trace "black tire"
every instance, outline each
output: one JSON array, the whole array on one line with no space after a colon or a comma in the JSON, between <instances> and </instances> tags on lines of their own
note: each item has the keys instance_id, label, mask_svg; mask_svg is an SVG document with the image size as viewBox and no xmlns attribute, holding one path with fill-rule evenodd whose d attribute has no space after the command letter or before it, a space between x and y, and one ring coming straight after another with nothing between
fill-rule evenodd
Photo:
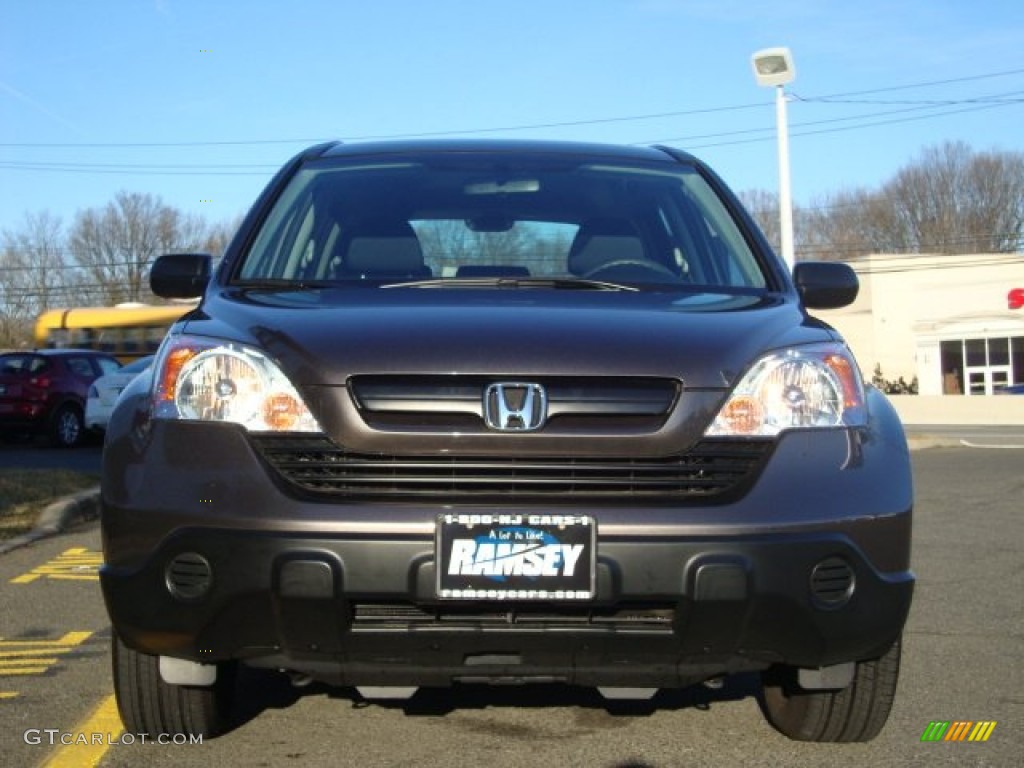
<instances>
[{"instance_id":1,"label":"black tire","mask_svg":"<svg viewBox=\"0 0 1024 768\"><path fill-rule=\"evenodd\" d=\"M777 730L794 740L818 742L865 742L874 739L885 725L893 703L900 665L901 644L898 639L881 658L857 663L852 683L845 689L833 691L806 691L797 686L795 669L789 668L774 668L765 673L762 706L765 717Z\"/></svg>"},{"instance_id":2,"label":"black tire","mask_svg":"<svg viewBox=\"0 0 1024 768\"><path fill-rule=\"evenodd\" d=\"M225 731L230 724L230 710L234 689L234 664L226 663L219 664L216 684L208 687L194 687L168 684L159 676L159 657L138 652L127 647L115 633L112 642L112 663L115 695L120 716L127 733L147 733L154 737L159 734L213 737Z\"/></svg>"},{"instance_id":3,"label":"black tire","mask_svg":"<svg viewBox=\"0 0 1024 768\"><path fill-rule=\"evenodd\" d=\"M83 414L80 408L72 404L66 404L59 407L52 416L50 423L49 437L52 445L63 448L72 448L81 442L84 432Z\"/></svg>"}]
</instances>

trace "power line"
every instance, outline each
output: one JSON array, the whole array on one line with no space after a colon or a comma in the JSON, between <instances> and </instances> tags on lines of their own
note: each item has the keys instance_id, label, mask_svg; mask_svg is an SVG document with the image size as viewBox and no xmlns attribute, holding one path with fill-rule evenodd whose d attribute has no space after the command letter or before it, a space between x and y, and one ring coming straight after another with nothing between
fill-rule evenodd
<instances>
[{"instance_id":1,"label":"power line","mask_svg":"<svg viewBox=\"0 0 1024 768\"><path fill-rule=\"evenodd\" d=\"M44 165L6 161L0 161L0 168L17 171L31 171L65 173L109 174L124 175L155 176L257 176L266 177L272 174L274 170L262 171L190 171L132 169L127 167L123 169L107 168L109 169L80 167L73 164L61 164ZM275 170L281 166L274 166Z\"/></svg>"},{"instance_id":2,"label":"power line","mask_svg":"<svg viewBox=\"0 0 1024 768\"><path fill-rule=\"evenodd\" d=\"M1020 104L1024 102L1006 102L1008 103L991 104L933 113L932 114L886 120L880 120L856 125L814 130L794 131L790 133L790 138L836 133L859 129L912 122L958 114L982 111ZM688 145L688 149L701 149L760 142L773 140L772 136L695 145ZM681 139L664 139L661 143L670 143Z\"/></svg>"},{"instance_id":3,"label":"power line","mask_svg":"<svg viewBox=\"0 0 1024 768\"><path fill-rule=\"evenodd\" d=\"M206 165L202 164L95 163L0 160L0 169L43 172L168 176L266 176L278 169L279 165L248 163ZM974 99L947 102L973 105L962 109L933 112L923 115L886 120L861 121L877 118L935 109L933 104L910 106L904 108L843 117L793 123L791 137L816 135L923 120L1008 106L1024 104L1024 99L989 101ZM752 134L770 134L752 138L688 145L692 149L711 148L772 140L773 127L766 127L669 138L630 143L636 145L664 144ZM800 129L849 122L858 124L813 130Z\"/></svg>"},{"instance_id":4,"label":"power line","mask_svg":"<svg viewBox=\"0 0 1024 768\"><path fill-rule=\"evenodd\" d=\"M880 105L912 105L935 106L948 106L964 104L1013 103L1019 103L1024 99L1012 98L1024 93L1020 91L1014 91L985 97L977 97L962 99L932 99L928 100L916 99L840 99L824 97L803 97L794 93L790 93L793 99L801 103L809 103L865 105L869 104Z\"/></svg>"},{"instance_id":5,"label":"power line","mask_svg":"<svg viewBox=\"0 0 1024 768\"><path fill-rule=\"evenodd\" d=\"M353 141L419 138L496 133L627 122L744 110L765 107L770 101L632 115L602 117L544 123L519 124L496 127L481 127L436 131L342 136L341 140ZM332 140L328 138L313 138L193 141L175 142L14 142L0 143L0 148L174 148L291 144L311 144ZM805 100L826 100L975 81L1024 73L1024 67L969 76L832 94L819 97L809 97Z\"/></svg>"},{"instance_id":6,"label":"power line","mask_svg":"<svg viewBox=\"0 0 1024 768\"><path fill-rule=\"evenodd\" d=\"M934 109L935 105L919 105L893 110L889 110L849 116L808 121L797 122L790 124L791 135L807 135L811 132L798 133L795 129L846 122L849 122ZM655 144L671 142L695 140L760 133L772 134L749 141L761 141L774 140L775 126L769 126L764 128L750 129L745 129L707 134L696 134L687 136L641 142L632 142L636 144ZM998 106L1020 103L1024 103L1024 100L1011 102L1007 101L998 102ZM933 113L922 117L943 116L947 113ZM976 103L972 100L951 103ZM986 108L990 105L986 104L977 108ZM850 128L866 127L858 125Z\"/></svg>"},{"instance_id":7,"label":"power line","mask_svg":"<svg viewBox=\"0 0 1024 768\"><path fill-rule=\"evenodd\" d=\"M864 90L832 94L819 98L835 98L857 96L927 87L960 83L1000 77L1024 73L1024 67L1014 69L968 76L923 82Z\"/></svg>"}]
</instances>

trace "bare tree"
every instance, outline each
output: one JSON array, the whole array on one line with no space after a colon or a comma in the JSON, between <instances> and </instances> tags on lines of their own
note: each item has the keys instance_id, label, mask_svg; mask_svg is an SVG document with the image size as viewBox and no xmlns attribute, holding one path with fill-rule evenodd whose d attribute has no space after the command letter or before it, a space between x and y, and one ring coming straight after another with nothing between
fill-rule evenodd
<instances>
[{"instance_id":1,"label":"bare tree","mask_svg":"<svg viewBox=\"0 0 1024 768\"><path fill-rule=\"evenodd\" d=\"M806 208L797 211L798 251L801 258L809 260L844 260L871 253L881 249L892 250L884 246L877 222L880 218L885 218L885 207L879 194L861 189L854 189L819 198Z\"/></svg>"},{"instance_id":2,"label":"bare tree","mask_svg":"<svg viewBox=\"0 0 1024 768\"><path fill-rule=\"evenodd\" d=\"M845 190L819 201L799 215L797 251L810 258L849 258L873 252L913 253L979 253L1019 251L1024 230L1024 154L1011 152L973 152L966 144L957 141L924 150L918 159L900 170L877 190Z\"/></svg>"},{"instance_id":3,"label":"bare tree","mask_svg":"<svg viewBox=\"0 0 1024 768\"><path fill-rule=\"evenodd\" d=\"M67 263L62 220L46 210L38 213L25 215L23 225L16 231L4 231L2 237L3 248L0 254L0 346L15 346L29 341L34 318L47 309L65 304L75 292L80 283L75 269Z\"/></svg>"},{"instance_id":4,"label":"bare tree","mask_svg":"<svg viewBox=\"0 0 1024 768\"><path fill-rule=\"evenodd\" d=\"M487 230L473 230L462 220L435 220L417 223L416 231L426 259L435 269L435 274L444 274L446 270L453 270L464 264L490 264L515 263L521 260L527 246L527 238L519 228Z\"/></svg>"},{"instance_id":5,"label":"bare tree","mask_svg":"<svg viewBox=\"0 0 1024 768\"><path fill-rule=\"evenodd\" d=\"M198 250L208 238L208 228L202 217L185 214L163 203L160 198L149 194L122 192L103 209L87 209L78 213L70 232L69 247L76 261L99 288L96 304L114 304L127 301L146 301L151 299L146 279L151 262L161 253L178 250Z\"/></svg>"},{"instance_id":6,"label":"bare tree","mask_svg":"<svg viewBox=\"0 0 1024 768\"><path fill-rule=\"evenodd\" d=\"M781 251L781 232L779 199L777 194L761 189L741 191L739 197L745 208L750 212L770 244L777 251Z\"/></svg>"},{"instance_id":7,"label":"bare tree","mask_svg":"<svg viewBox=\"0 0 1024 768\"><path fill-rule=\"evenodd\" d=\"M214 223L206 227L202 242L199 247L201 252L208 253L217 258L221 257L240 226L243 218L241 214L229 220Z\"/></svg>"},{"instance_id":8,"label":"bare tree","mask_svg":"<svg viewBox=\"0 0 1024 768\"><path fill-rule=\"evenodd\" d=\"M1014 252L1018 249L1024 216L1024 153L975 153L962 141L925 149L917 162L902 169L881 191L890 207L890 215L885 223L892 241L899 249L914 252L963 253L968 252Z\"/></svg>"}]
</instances>

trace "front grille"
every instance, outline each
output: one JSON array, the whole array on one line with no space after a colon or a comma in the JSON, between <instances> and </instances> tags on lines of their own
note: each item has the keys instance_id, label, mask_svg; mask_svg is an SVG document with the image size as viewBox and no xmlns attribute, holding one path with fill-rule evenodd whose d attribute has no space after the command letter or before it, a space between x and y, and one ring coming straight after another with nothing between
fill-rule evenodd
<instances>
[{"instance_id":1,"label":"front grille","mask_svg":"<svg viewBox=\"0 0 1024 768\"><path fill-rule=\"evenodd\" d=\"M413 628L457 629L514 629L524 631L533 629L549 631L554 627L577 630L592 630L626 632L672 632L676 609L670 604L625 606L603 609L575 606L560 606L556 609L539 606L503 606L499 609L490 610L482 606L462 605L423 606L398 602L392 603L354 603L353 608L353 631L402 630Z\"/></svg>"},{"instance_id":2,"label":"front grille","mask_svg":"<svg viewBox=\"0 0 1024 768\"><path fill-rule=\"evenodd\" d=\"M574 500L581 499L629 501L635 499L726 501L748 489L771 454L772 441L731 440L704 440L682 455L648 458L487 457L438 455L408 456L351 453L324 437L290 436L252 436L255 445L270 466L294 488L316 495L370 499L437 498L475 500L496 495L507 501L530 498Z\"/></svg>"},{"instance_id":3,"label":"front grille","mask_svg":"<svg viewBox=\"0 0 1024 768\"><path fill-rule=\"evenodd\" d=\"M349 392L367 426L379 431L415 431L428 424L434 430L482 433L490 431L484 419L484 403L489 386L503 380L492 377L464 375L450 376L410 376L364 375L349 379ZM543 388L547 405L543 412L547 432L571 430L654 432L663 425L681 392L679 381L668 379L617 377L541 377L535 380L530 377L511 377L515 381L525 381Z\"/></svg>"}]
</instances>

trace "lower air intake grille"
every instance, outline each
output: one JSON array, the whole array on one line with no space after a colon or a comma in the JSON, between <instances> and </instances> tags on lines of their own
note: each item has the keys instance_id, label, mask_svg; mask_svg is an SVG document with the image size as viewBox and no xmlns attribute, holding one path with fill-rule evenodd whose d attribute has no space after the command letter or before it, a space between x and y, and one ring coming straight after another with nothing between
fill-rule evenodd
<instances>
[{"instance_id":1,"label":"lower air intake grille","mask_svg":"<svg viewBox=\"0 0 1024 768\"><path fill-rule=\"evenodd\" d=\"M474 499L500 495L502 499L535 498L614 500L628 501L636 498L674 500L729 500L747 490L769 457L773 443L768 441L704 440L682 455L652 458L617 458L405 456L350 453L324 437L288 436L252 436L255 446L274 470L296 488L313 494L340 497L383 499L439 497L446 499Z\"/></svg>"},{"instance_id":2,"label":"lower air intake grille","mask_svg":"<svg viewBox=\"0 0 1024 768\"><path fill-rule=\"evenodd\" d=\"M620 606L606 609L564 606L555 611L536 606L507 606L500 610L486 610L478 606L420 606L404 603L354 603L353 608L353 630L391 630L411 628L466 629L484 630L490 628L506 629L510 628L549 631L554 627L577 630L584 629L645 632L672 633L676 609L671 605Z\"/></svg>"},{"instance_id":3,"label":"lower air intake grille","mask_svg":"<svg viewBox=\"0 0 1024 768\"><path fill-rule=\"evenodd\" d=\"M821 607L836 608L846 604L853 592L855 584L855 575L849 564L840 557L830 557L818 563L814 568L811 575L811 591L815 600Z\"/></svg>"},{"instance_id":4,"label":"lower air intake grille","mask_svg":"<svg viewBox=\"0 0 1024 768\"><path fill-rule=\"evenodd\" d=\"M195 600L201 598L208 592L212 582L212 570L209 563L203 556L196 553L183 553L174 557L168 564L165 570L165 578L168 589L174 596L182 600Z\"/></svg>"}]
</instances>

